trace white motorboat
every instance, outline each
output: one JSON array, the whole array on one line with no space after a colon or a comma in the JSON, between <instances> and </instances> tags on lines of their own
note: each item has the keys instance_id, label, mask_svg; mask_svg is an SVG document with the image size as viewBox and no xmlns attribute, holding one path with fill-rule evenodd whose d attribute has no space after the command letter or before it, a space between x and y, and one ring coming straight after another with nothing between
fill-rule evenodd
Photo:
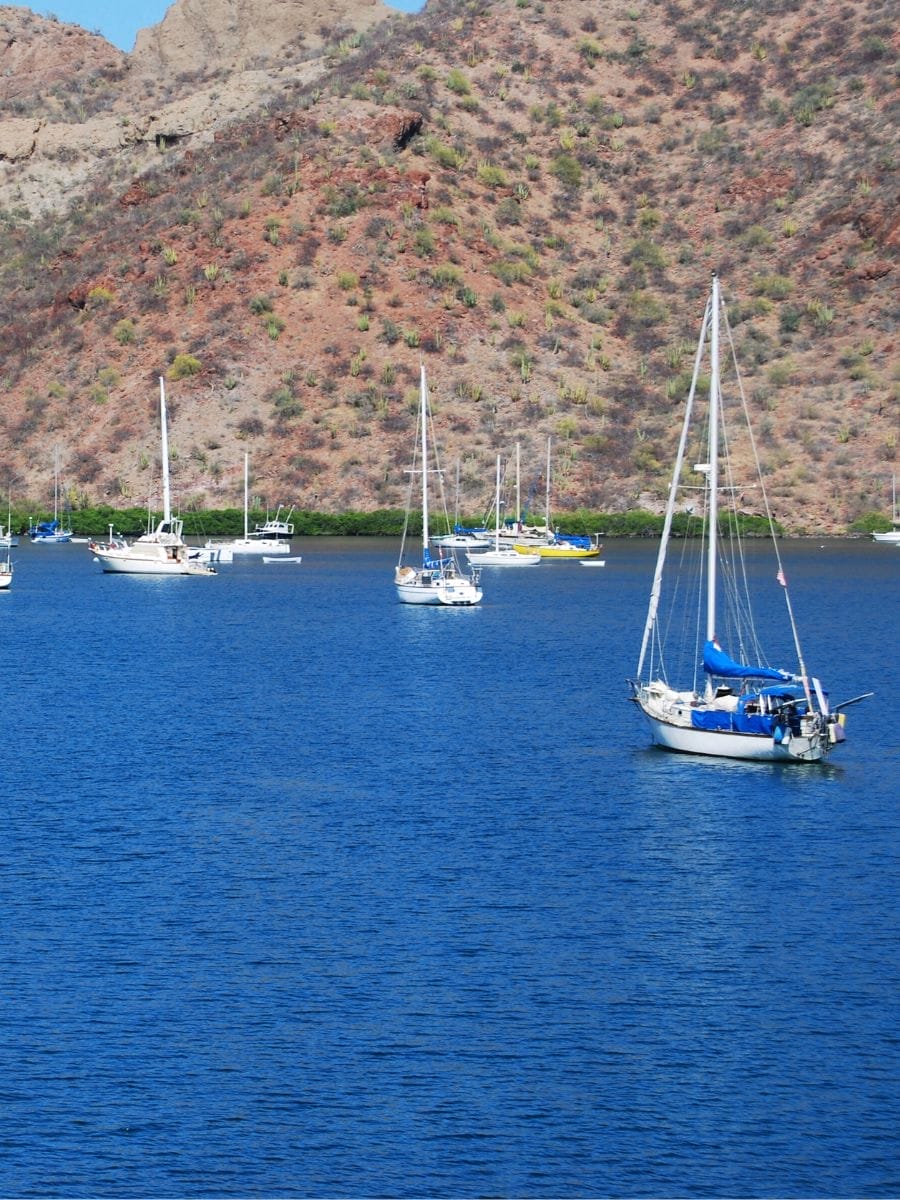
<instances>
[{"instance_id":1,"label":"white motorboat","mask_svg":"<svg viewBox=\"0 0 900 1200\"><path fill-rule=\"evenodd\" d=\"M294 510L292 505L283 518L280 514L283 506L279 505L274 518L268 519L261 525L256 525L250 536L259 539L270 540L284 539L289 541L294 533L294 524L289 520Z\"/></svg>"}]
</instances>

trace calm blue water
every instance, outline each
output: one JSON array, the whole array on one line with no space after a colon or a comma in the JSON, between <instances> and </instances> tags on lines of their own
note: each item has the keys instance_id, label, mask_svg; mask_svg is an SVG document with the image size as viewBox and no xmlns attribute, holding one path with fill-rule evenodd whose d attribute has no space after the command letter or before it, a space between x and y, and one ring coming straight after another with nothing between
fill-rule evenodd
<instances>
[{"instance_id":1,"label":"calm blue water","mask_svg":"<svg viewBox=\"0 0 900 1200\"><path fill-rule=\"evenodd\" d=\"M848 741L822 769L693 761L652 749L624 682L635 670L655 546L608 542L604 570L563 563L485 575L486 602L472 611L400 606L392 584L395 543L323 539L294 544L303 565L239 563L212 580L104 577L84 546L20 548L12 592L0 596L5 680L4 818L0 862L0 1193L4 1196L890 1196L900 1191L898 1078L898 585L900 550L867 542L791 544L784 550L808 657L837 701L874 688L878 698L849 710Z\"/></svg>"}]
</instances>

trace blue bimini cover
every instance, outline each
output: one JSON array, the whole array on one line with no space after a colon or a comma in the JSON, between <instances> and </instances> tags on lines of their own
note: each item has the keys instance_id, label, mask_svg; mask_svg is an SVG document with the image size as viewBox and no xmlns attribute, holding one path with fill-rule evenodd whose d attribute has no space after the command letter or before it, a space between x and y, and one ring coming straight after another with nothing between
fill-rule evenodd
<instances>
[{"instance_id":1,"label":"blue bimini cover","mask_svg":"<svg viewBox=\"0 0 900 1200\"><path fill-rule=\"evenodd\" d=\"M703 653L703 667L708 674L725 678L755 678L788 681L794 678L791 673L769 667L746 665L736 662L713 640L705 642Z\"/></svg>"}]
</instances>

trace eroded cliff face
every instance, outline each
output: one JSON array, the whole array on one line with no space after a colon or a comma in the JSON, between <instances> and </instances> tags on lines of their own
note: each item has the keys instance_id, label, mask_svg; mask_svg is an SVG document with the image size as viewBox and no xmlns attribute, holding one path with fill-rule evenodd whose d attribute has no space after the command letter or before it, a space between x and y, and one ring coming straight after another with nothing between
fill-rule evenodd
<instances>
[{"instance_id":1,"label":"eroded cliff face","mask_svg":"<svg viewBox=\"0 0 900 1200\"><path fill-rule=\"evenodd\" d=\"M277 69L285 54L318 54L325 42L354 31L367 29L391 13L379 0L203 0L175 0L160 24L139 32L131 59L138 70L212 74L258 67Z\"/></svg>"},{"instance_id":2,"label":"eroded cliff face","mask_svg":"<svg viewBox=\"0 0 900 1200\"><path fill-rule=\"evenodd\" d=\"M99 174L126 180L150 165L160 149L199 148L230 122L252 113L287 84L311 81L326 68L321 55L327 44L388 18L392 11L378 0L175 0L160 24L139 33L133 53L126 55L97 34L23 9L0 5L0 208L26 210L33 216L61 210Z\"/></svg>"}]
</instances>

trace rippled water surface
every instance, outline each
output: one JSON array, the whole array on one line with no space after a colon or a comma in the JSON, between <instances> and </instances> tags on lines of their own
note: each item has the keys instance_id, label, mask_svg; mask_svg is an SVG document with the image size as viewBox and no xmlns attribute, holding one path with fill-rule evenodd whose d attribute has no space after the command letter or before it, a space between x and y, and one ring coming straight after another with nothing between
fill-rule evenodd
<instances>
[{"instance_id":1,"label":"rippled water surface","mask_svg":"<svg viewBox=\"0 0 900 1200\"><path fill-rule=\"evenodd\" d=\"M210 580L103 577L84 546L21 547L12 591L0 597L5 679L4 833L0 855L0 1194L7 1196L891 1196L900 1191L898 1063L898 549L869 543L792 544L784 548L809 659L837 701L873 689L878 697L848 710L848 741L823 768L694 761L652 749L624 682L635 669L655 548L647 544L607 543L605 569L562 563L485 575L485 604L473 610L441 610L398 605L392 584L395 543L323 539L294 544L303 565L239 563Z\"/></svg>"}]
</instances>

